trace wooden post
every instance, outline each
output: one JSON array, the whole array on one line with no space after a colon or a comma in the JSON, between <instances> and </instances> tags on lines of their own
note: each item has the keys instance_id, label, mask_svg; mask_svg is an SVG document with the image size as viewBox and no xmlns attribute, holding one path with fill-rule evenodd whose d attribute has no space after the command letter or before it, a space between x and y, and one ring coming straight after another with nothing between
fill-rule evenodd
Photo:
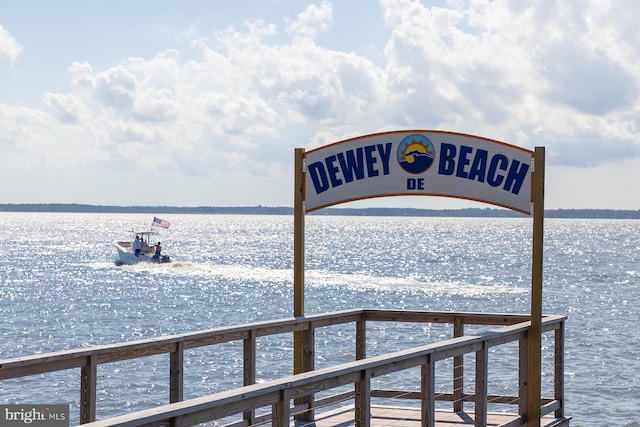
<instances>
[{"instance_id":1,"label":"wooden post","mask_svg":"<svg viewBox=\"0 0 640 427\"><path fill-rule=\"evenodd\" d=\"M257 335L255 329L249 331L248 337L243 340L243 385L246 386L255 384L256 378L256 337ZM250 410L243 413L243 420L249 425L255 424L255 410Z\"/></svg>"},{"instance_id":2,"label":"wooden post","mask_svg":"<svg viewBox=\"0 0 640 427\"><path fill-rule=\"evenodd\" d=\"M453 361L453 412L462 412L464 409L464 403L463 399L464 395L464 358L464 355L454 356ZM454 322L454 338L462 337L464 334L464 325L462 316L456 316Z\"/></svg>"},{"instance_id":3,"label":"wooden post","mask_svg":"<svg viewBox=\"0 0 640 427\"><path fill-rule=\"evenodd\" d=\"M295 174L294 181L294 276L293 280L294 292L294 317L304 316L304 218L304 148L296 148L295 153L294 170ZM303 372L304 366L303 331L298 331L294 333L294 374Z\"/></svg>"},{"instance_id":4,"label":"wooden post","mask_svg":"<svg viewBox=\"0 0 640 427\"><path fill-rule=\"evenodd\" d=\"M564 418L564 404L565 406L564 397L564 332L565 322L563 321L560 328L556 329L555 333L554 364L554 375L555 379L554 396L555 399L560 402L560 406L555 412L555 418Z\"/></svg>"},{"instance_id":5,"label":"wooden post","mask_svg":"<svg viewBox=\"0 0 640 427\"><path fill-rule=\"evenodd\" d=\"M487 425L487 412L488 408L487 403L488 395L488 347L486 341L482 343L482 348L476 352L475 383L475 418L474 425L477 427L482 427Z\"/></svg>"},{"instance_id":6,"label":"wooden post","mask_svg":"<svg viewBox=\"0 0 640 427\"><path fill-rule=\"evenodd\" d=\"M307 372L315 370L315 331L316 327L314 322L309 322L309 329L303 331L303 345L304 351L303 368L304 372ZM293 400L296 404L301 401L309 409L303 413L296 416L296 420L311 422L314 420L314 414L315 396L313 393L307 394L300 399L300 398Z\"/></svg>"},{"instance_id":7,"label":"wooden post","mask_svg":"<svg viewBox=\"0 0 640 427\"><path fill-rule=\"evenodd\" d=\"M290 408L290 392L287 390L280 390L280 400L272 405L272 427L288 427L290 424L290 415L291 417Z\"/></svg>"},{"instance_id":8,"label":"wooden post","mask_svg":"<svg viewBox=\"0 0 640 427\"><path fill-rule=\"evenodd\" d=\"M527 397L528 387L527 383L528 379L528 349L529 339L528 337L529 331L526 337L519 340L519 374L518 412L525 420L528 407L528 399Z\"/></svg>"},{"instance_id":9,"label":"wooden post","mask_svg":"<svg viewBox=\"0 0 640 427\"><path fill-rule=\"evenodd\" d=\"M179 402L183 400L184 380L184 371L183 367L184 357L184 341L180 341L175 344L174 351L170 352L170 403Z\"/></svg>"},{"instance_id":10,"label":"wooden post","mask_svg":"<svg viewBox=\"0 0 640 427\"><path fill-rule=\"evenodd\" d=\"M282 407L282 414L280 427L290 427L291 409L291 400L290 391L285 389L281 391ZM272 427L276 427L275 423Z\"/></svg>"},{"instance_id":11,"label":"wooden post","mask_svg":"<svg viewBox=\"0 0 640 427\"><path fill-rule=\"evenodd\" d=\"M356 343L355 354L356 360L361 360L366 358L367 351L366 344L366 321L364 313L356 320Z\"/></svg>"},{"instance_id":12,"label":"wooden post","mask_svg":"<svg viewBox=\"0 0 640 427\"><path fill-rule=\"evenodd\" d=\"M356 426L362 426L369 425L368 414L370 402L370 382L367 386L363 382L367 378L363 378L360 382L356 382L354 386L355 396L355 418ZM366 322L365 313L361 314L356 322L355 353L355 360L361 360L366 358ZM368 393L369 395L365 398L362 393ZM367 420L362 420L363 416L367 418Z\"/></svg>"},{"instance_id":13,"label":"wooden post","mask_svg":"<svg viewBox=\"0 0 640 427\"><path fill-rule=\"evenodd\" d=\"M356 382L355 387L356 392L354 406L355 404L355 421L356 427L370 427L370 415L371 405L370 401L371 391L371 371L367 369L361 372L361 378Z\"/></svg>"},{"instance_id":14,"label":"wooden post","mask_svg":"<svg viewBox=\"0 0 640 427\"><path fill-rule=\"evenodd\" d=\"M529 342L528 349L527 402L527 427L540 427L541 379L541 333L542 311L542 288L543 254L544 210L545 157L545 147L535 147L533 182L533 223L532 266L531 307L531 329L528 336Z\"/></svg>"},{"instance_id":15,"label":"wooden post","mask_svg":"<svg viewBox=\"0 0 640 427\"><path fill-rule=\"evenodd\" d=\"M304 304L304 235L305 231L304 222L305 174L304 167L304 148L295 148L294 171L294 276L293 280L294 294L294 304L293 311L294 317L301 317L305 315ZM313 356L313 347L309 348L310 331L294 331L294 349L293 374L300 374L314 364L309 362L305 354ZM298 398L294 400L294 404L308 403L310 408L313 406L313 395L305 398ZM313 411L300 415L295 418L302 421L312 421ZM286 402L287 407L290 402Z\"/></svg>"},{"instance_id":16,"label":"wooden post","mask_svg":"<svg viewBox=\"0 0 640 427\"><path fill-rule=\"evenodd\" d=\"M427 427L435 427L435 362L432 357L432 355L427 355L425 364L421 365L421 425Z\"/></svg>"},{"instance_id":17,"label":"wooden post","mask_svg":"<svg viewBox=\"0 0 640 427\"><path fill-rule=\"evenodd\" d=\"M86 365L81 368L81 379L80 402L80 424L84 424L92 422L96 420L97 383L97 354L92 354L87 357Z\"/></svg>"}]
</instances>

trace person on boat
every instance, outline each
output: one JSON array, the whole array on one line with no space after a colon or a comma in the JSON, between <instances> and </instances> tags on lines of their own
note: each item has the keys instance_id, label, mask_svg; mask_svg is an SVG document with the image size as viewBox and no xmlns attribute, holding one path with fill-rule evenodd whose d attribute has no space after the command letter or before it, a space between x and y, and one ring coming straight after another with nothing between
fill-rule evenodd
<instances>
[{"instance_id":1,"label":"person on boat","mask_svg":"<svg viewBox=\"0 0 640 427\"><path fill-rule=\"evenodd\" d=\"M161 250L162 250L161 246L161 242L158 242L155 246L155 252L153 258L157 259L155 260L160 260L161 254Z\"/></svg>"},{"instance_id":2,"label":"person on boat","mask_svg":"<svg viewBox=\"0 0 640 427\"><path fill-rule=\"evenodd\" d=\"M138 235L136 235L133 245L135 256L138 257L140 256L140 253L143 245L142 241Z\"/></svg>"}]
</instances>

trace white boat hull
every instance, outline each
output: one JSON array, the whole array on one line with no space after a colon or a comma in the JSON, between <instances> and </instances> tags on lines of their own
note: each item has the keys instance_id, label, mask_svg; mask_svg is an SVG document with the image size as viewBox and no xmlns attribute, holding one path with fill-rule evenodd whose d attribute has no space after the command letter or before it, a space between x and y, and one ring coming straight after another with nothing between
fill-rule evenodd
<instances>
[{"instance_id":1,"label":"white boat hull","mask_svg":"<svg viewBox=\"0 0 640 427\"><path fill-rule=\"evenodd\" d=\"M166 263L171 262L170 258L165 255L158 257L154 257L155 249L152 245L142 249L140 255L136 256L130 249L131 245L130 242L113 242L117 250L117 254L116 265L134 265L141 262L154 263Z\"/></svg>"}]
</instances>

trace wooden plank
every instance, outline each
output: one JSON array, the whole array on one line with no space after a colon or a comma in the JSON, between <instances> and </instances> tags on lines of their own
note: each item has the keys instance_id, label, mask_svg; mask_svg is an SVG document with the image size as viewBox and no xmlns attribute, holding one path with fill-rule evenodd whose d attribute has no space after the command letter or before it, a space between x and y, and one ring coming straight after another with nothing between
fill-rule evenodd
<instances>
[{"instance_id":1,"label":"wooden plank","mask_svg":"<svg viewBox=\"0 0 640 427\"><path fill-rule=\"evenodd\" d=\"M481 313L442 312L400 310L396 310L366 309L365 314L367 321L379 321L435 323L440 323L451 324L455 323L457 317L462 316L464 324L487 325L508 325L522 322L530 319L530 315L522 314Z\"/></svg>"},{"instance_id":2,"label":"wooden plank","mask_svg":"<svg viewBox=\"0 0 640 427\"><path fill-rule=\"evenodd\" d=\"M500 328L486 334L485 336L493 335L488 340L489 346L495 346L504 344L518 339L527 334L531 326L531 321L527 321L516 324L508 325ZM541 328L541 332L547 332L557 330L563 322L564 316L546 316L542 319Z\"/></svg>"},{"instance_id":3,"label":"wooden plank","mask_svg":"<svg viewBox=\"0 0 640 427\"><path fill-rule=\"evenodd\" d=\"M355 396L355 390L350 390L345 392L336 394L318 399L315 400L315 407L321 407L328 406L347 401L353 399Z\"/></svg>"},{"instance_id":4,"label":"wooden plank","mask_svg":"<svg viewBox=\"0 0 640 427\"><path fill-rule=\"evenodd\" d=\"M317 328L323 327L327 327L340 324L350 323L354 323L362 317L362 312L353 313L353 310L343 314L338 313L338 317L314 317L312 321L313 321ZM310 319L310 317L308 316L305 318Z\"/></svg>"},{"instance_id":5,"label":"wooden plank","mask_svg":"<svg viewBox=\"0 0 640 427\"><path fill-rule=\"evenodd\" d=\"M417 400L421 398L421 393L417 391L397 390L389 390L375 389L371 391L371 397L404 400ZM509 404L516 405L519 401L519 396L514 396L487 394L487 399L489 403L504 404ZM436 401L449 402L454 402L457 398L451 393L438 393L433 396ZM465 393L459 398L464 402L475 402L475 394L469 394Z\"/></svg>"},{"instance_id":6,"label":"wooden plank","mask_svg":"<svg viewBox=\"0 0 640 427\"><path fill-rule=\"evenodd\" d=\"M371 427L418 427L423 425L420 419L420 410L412 408L372 406ZM343 407L320 415L313 425L315 427L353 426L353 408ZM459 413L441 410L436 410L434 427L459 427L465 425L474 425L474 414L465 412ZM518 415L505 413L487 413L487 427L514 427L522 425L523 421ZM562 426L567 427L569 420L563 419L543 418L543 425L558 427ZM311 427L312 425L297 424L296 427Z\"/></svg>"},{"instance_id":7,"label":"wooden plank","mask_svg":"<svg viewBox=\"0 0 640 427\"><path fill-rule=\"evenodd\" d=\"M549 414L561 408L561 405L559 401L555 400L553 400L549 402L544 402L543 398L543 403L540 410L541 416L544 416Z\"/></svg>"},{"instance_id":8,"label":"wooden plank","mask_svg":"<svg viewBox=\"0 0 640 427\"><path fill-rule=\"evenodd\" d=\"M227 404L219 406L209 406L206 402L195 407L187 408L182 408L182 413L177 413L173 416L182 416L184 426L191 426L204 423L211 420L225 417L245 412L255 407L262 407L276 403L281 400L281 395L280 391L273 391L266 394L248 396L243 399L239 399L235 398ZM149 417L149 424L136 424L139 425L153 425L163 418L154 420ZM126 423L114 425L119 426L123 427L131 424ZM104 427L113 425L107 421Z\"/></svg>"},{"instance_id":9,"label":"wooden plank","mask_svg":"<svg viewBox=\"0 0 640 427\"><path fill-rule=\"evenodd\" d=\"M421 410L416 408L394 407L373 405L371 409L371 427L419 427L424 426L420 417ZM319 427L353 426L354 415L353 407L342 407L319 415L312 426ZM474 426L474 413L456 413L451 411L437 410L434 413L434 422L433 427L459 427L465 425ZM497 413L488 413L487 418L487 427L510 426L515 427L521 421L519 416L513 414ZM311 427L312 425L297 424L296 427Z\"/></svg>"},{"instance_id":10,"label":"wooden plank","mask_svg":"<svg viewBox=\"0 0 640 427\"><path fill-rule=\"evenodd\" d=\"M66 351L50 353L43 355L38 355L8 359L0 361L0 380L23 377L64 370L84 367L87 363L87 358L92 356L93 352L88 350L74 352Z\"/></svg>"}]
</instances>

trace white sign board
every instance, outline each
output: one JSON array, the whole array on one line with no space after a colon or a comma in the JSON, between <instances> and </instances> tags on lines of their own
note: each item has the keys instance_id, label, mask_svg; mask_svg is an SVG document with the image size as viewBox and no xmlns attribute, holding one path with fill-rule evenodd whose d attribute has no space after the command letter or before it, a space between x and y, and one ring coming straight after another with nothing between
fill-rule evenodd
<instances>
[{"instance_id":1,"label":"white sign board","mask_svg":"<svg viewBox=\"0 0 640 427\"><path fill-rule=\"evenodd\" d=\"M533 158L534 152L508 144L475 136L441 131L425 131L415 130L390 132L368 135L331 144L305 153L305 178L304 212L309 212L344 202L377 197L412 195L444 196L479 201L511 209L531 215Z\"/></svg>"}]
</instances>

